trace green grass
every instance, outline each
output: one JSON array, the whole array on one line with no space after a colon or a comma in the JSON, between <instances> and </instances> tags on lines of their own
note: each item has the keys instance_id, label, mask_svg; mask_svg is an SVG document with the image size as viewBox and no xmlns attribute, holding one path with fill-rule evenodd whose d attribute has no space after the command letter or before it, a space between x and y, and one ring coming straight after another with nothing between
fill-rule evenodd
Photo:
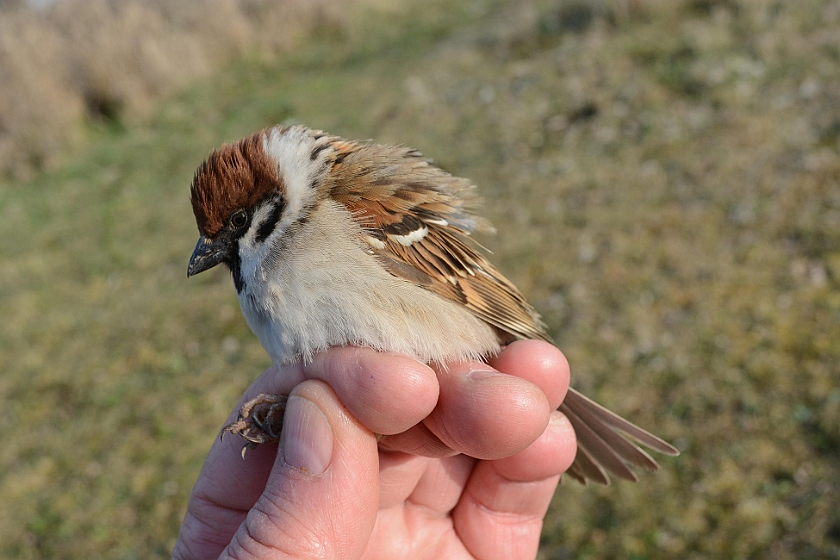
<instances>
[{"instance_id":1,"label":"green grass","mask_svg":"<svg viewBox=\"0 0 840 560\"><path fill-rule=\"evenodd\" d=\"M142 126L98 131L65 167L24 184L0 185L0 365L0 557L167 557L204 454L239 394L269 361L239 314L230 278L221 270L186 281L185 265L197 236L187 196L192 173L211 148L277 122L300 122L341 135L412 145L454 173L472 178L481 188L499 236L481 240L494 251L494 260L543 312L556 339L571 361L575 384L621 413L677 443L684 455L664 461L661 473L609 488L560 487L544 531L542 558L836 558L840 550L840 162L840 50L836 48L837 2L637 2L632 9L592 2L445 2L362 17L339 33L325 30L293 55L271 62L247 60L165 102L157 116Z\"/></svg>"}]
</instances>

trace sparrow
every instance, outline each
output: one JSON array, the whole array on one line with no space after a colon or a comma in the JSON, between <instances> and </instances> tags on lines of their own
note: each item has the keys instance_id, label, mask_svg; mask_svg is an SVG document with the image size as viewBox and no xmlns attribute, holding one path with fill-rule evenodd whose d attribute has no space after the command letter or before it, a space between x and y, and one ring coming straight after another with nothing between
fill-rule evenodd
<instances>
[{"instance_id":1,"label":"sparrow","mask_svg":"<svg viewBox=\"0 0 840 560\"><path fill-rule=\"evenodd\" d=\"M245 319L275 364L311 359L314 354L335 345L355 345L405 354L425 363L486 359L520 338L551 341L537 311L527 302L517 288L490 263L470 237L473 231L492 231L489 223L475 213L477 199L474 184L438 168L412 148L352 141L298 125L268 128L212 152L195 173L191 186L191 203L200 235L188 265L188 277L222 264L229 267ZM659 465L640 446L668 455L678 455L677 449L570 388L559 410L568 417L577 435L577 457L568 472L575 480L609 484L609 474L632 481L638 480L630 465L656 471ZM238 433L249 442L244 449L278 438L284 397L261 395L241 408L239 420L222 431Z\"/></svg>"}]
</instances>

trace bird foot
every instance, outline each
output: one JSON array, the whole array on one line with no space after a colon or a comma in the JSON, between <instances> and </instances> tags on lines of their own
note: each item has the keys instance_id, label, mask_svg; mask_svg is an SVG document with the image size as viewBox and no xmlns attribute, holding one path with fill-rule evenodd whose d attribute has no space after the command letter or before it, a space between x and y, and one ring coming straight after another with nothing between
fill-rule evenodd
<instances>
[{"instance_id":1,"label":"bird foot","mask_svg":"<svg viewBox=\"0 0 840 560\"><path fill-rule=\"evenodd\" d=\"M236 421L224 427L220 434L220 439L224 439L227 433L236 434L246 440L241 452L244 460L247 449L254 449L261 444L279 441L283 423L283 418L288 397L283 395L274 395L262 393L244 404L240 410Z\"/></svg>"}]
</instances>

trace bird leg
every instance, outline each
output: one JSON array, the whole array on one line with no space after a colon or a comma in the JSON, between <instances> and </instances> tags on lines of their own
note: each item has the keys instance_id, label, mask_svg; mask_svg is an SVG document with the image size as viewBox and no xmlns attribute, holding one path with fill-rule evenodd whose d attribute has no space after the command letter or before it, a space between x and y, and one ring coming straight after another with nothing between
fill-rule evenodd
<instances>
[{"instance_id":1,"label":"bird leg","mask_svg":"<svg viewBox=\"0 0 840 560\"><path fill-rule=\"evenodd\" d=\"M220 435L220 439L224 439L226 433L237 434L246 440L241 452L243 460L248 449L254 449L261 444L279 441L283 423L283 418L288 397L284 395L274 395L262 393L245 403L241 408L236 421L224 427Z\"/></svg>"}]
</instances>

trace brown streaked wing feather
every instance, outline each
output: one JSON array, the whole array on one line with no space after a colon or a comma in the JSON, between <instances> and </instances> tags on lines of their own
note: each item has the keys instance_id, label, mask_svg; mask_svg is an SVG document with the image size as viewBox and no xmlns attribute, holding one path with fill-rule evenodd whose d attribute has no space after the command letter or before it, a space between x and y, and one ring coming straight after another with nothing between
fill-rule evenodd
<instances>
[{"instance_id":1,"label":"brown streaked wing feather","mask_svg":"<svg viewBox=\"0 0 840 560\"><path fill-rule=\"evenodd\" d=\"M525 300L518 290L466 241L472 230L481 225L481 220L466 209L469 192L474 188L464 179L456 178L424 161L419 153L404 148L343 144L338 145L340 163L332 169L336 179L332 194L335 199L345 204L361 225L368 230L394 231L407 215L428 230L424 237L406 245L400 244L393 233L374 237L384 240L384 248L371 248L385 262L401 263L418 269L433 282L419 284L442 296L464 305L487 323L519 338L549 339L536 311ZM394 274L416 283L416 275L407 273L403 267L385 264L386 268Z\"/></svg>"}]
</instances>

